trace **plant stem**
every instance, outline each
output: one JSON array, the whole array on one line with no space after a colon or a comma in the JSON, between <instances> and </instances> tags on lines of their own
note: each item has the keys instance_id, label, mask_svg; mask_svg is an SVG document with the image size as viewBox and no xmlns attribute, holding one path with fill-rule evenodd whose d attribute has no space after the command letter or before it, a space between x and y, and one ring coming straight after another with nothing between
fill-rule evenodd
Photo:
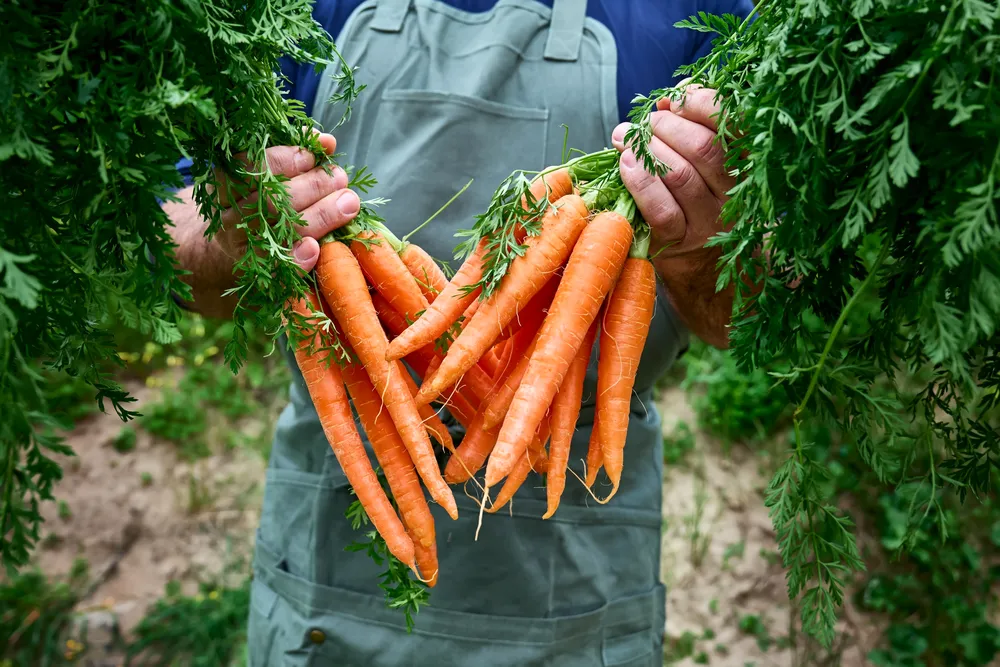
<instances>
[{"instance_id":1,"label":"plant stem","mask_svg":"<svg viewBox=\"0 0 1000 667\"><path fill-rule=\"evenodd\" d=\"M407 244L409 238L428 224L442 212L470 187L474 179L470 179L470 181L463 187L433 214L429 218L401 238L403 244Z\"/></svg>"},{"instance_id":2,"label":"plant stem","mask_svg":"<svg viewBox=\"0 0 1000 667\"><path fill-rule=\"evenodd\" d=\"M818 384L819 379L831 352L834 344L850 313L859 299L868 289L888 255L891 244L887 238L878 257L871 267L868 275L852 296L840 314L831 332L826 344L816 365L806 393L796 408L793 414L793 423L796 440L796 449L800 463L803 461L803 446L799 427L800 415L806 407Z\"/></svg>"}]
</instances>

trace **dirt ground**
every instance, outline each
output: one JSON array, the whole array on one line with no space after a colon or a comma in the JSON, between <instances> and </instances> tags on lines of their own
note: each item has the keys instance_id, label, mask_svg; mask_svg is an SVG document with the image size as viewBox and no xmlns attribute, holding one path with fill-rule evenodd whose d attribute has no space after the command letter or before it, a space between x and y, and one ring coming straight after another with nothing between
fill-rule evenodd
<instances>
[{"instance_id":1,"label":"dirt ground","mask_svg":"<svg viewBox=\"0 0 1000 667\"><path fill-rule=\"evenodd\" d=\"M111 446L122 425L115 416L99 415L80 423L67 439L78 457L62 461L67 471L55 494L70 509L60 513L56 502L45 505L45 540L36 563L51 576L66 573L76 558L85 557L99 583L92 594L80 603L80 609L111 609L127 634L172 578L193 592L199 580L218 577L227 567L249 557L259 510L266 461L255 451L238 447L193 464L179 461L171 443L158 442L139 428L136 449L122 454ZM846 610L840 646L834 655L820 655L798 640L798 654L787 645L794 615L786 596L784 577L775 549L774 533L761 497L767 478L756 455L738 447L727 453L706 435L696 432L696 445L683 464L667 468L664 481L662 576L668 587L666 638L672 652L671 663L686 666L702 663L723 666L862 665L874 630L870 623L856 622L853 610ZM661 397L666 435L681 421L694 425L695 419L682 391L673 388ZM129 388L142 404L154 391L140 385ZM114 664L94 657L90 665Z\"/></svg>"}]
</instances>

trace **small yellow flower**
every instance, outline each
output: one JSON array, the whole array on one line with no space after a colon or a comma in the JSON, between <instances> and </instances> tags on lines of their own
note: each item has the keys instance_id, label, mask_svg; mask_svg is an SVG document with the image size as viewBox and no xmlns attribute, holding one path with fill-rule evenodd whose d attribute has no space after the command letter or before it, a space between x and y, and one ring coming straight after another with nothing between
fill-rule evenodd
<instances>
[{"instance_id":1,"label":"small yellow flower","mask_svg":"<svg viewBox=\"0 0 1000 667\"><path fill-rule=\"evenodd\" d=\"M193 327L192 332L194 336L199 337L204 336L205 332L204 325L198 324Z\"/></svg>"},{"instance_id":2,"label":"small yellow flower","mask_svg":"<svg viewBox=\"0 0 1000 667\"><path fill-rule=\"evenodd\" d=\"M168 366L174 367L179 366L183 364L183 359L175 355L169 355L166 360Z\"/></svg>"},{"instance_id":3,"label":"small yellow flower","mask_svg":"<svg viewBox=\"0 0 1000 667\"><path fill-rule=\"evenodd\" d=\"M204 353L206 357L210 357L215 355L219 352L219 348L214 345L207 347Z\"/></svg>"},{"instance_id":4,"label":"small yellow flower","mask_svg":"<svg viewBox=\"0 0 1000 667\"><path fill-rule=\"evenodd\" d=\"M152 388L157 386L157 378L154 376L147 376L145 380L146 386Z\"/></svg>"},{"instance_id":5,"label":"small yellow flower","mask_svg":"<svg viewBox=\"0 0 1000 667\"><path fill-rule=\"evenodd\" d=\"M153 354L147 351L143 353L142 358L143 363L149 363L152 359Z\"/></svg>"},{"instance_id":6,"label":"small yellow flower","mask_svg":"<svg viewBox=\"0 0 1000 667\"><path fill-rule=\"evenodd\" d=\"M195 366L200 366L204 363L205 357L201 354L199 354L195 356L194 361Z\"/></svg>"},{"instance_id":7,"label":"small yellow flower","mask_svg":"<svg viewBox=\"0 0 1000 667\"><path fill-rule=\"evenodd\" d=\"M216 600L220 597L218 591L214 591L214 590L209 593L208 597L212 600Z\"/></svg>"}]
</instances>

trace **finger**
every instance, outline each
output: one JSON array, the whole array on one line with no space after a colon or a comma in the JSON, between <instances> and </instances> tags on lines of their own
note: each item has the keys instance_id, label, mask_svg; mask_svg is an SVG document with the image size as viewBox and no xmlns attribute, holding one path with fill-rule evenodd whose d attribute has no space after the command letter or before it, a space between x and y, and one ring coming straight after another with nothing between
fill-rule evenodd
<instances>
[{"instance_id":1,"label":"finger","mask_svg":"<svg viewBox=\"0 0 1000 667\"><path fill-rule=\"evenodd\" d=\"M683 96L676 100L671 100L669 110L681 117L702 125L714 132L718 131L718 118L721 108L716 99L717 91L694 84L686 86Z\"/></svg>"},{"instance_id":2,"label":"finger","mask_svg":"<svg viewBox=\"0 0 1000 667\"><path fill-rule=\"evenodd\" d=\"M291 178L307 172L315 167L315 157L309 150L295 146L273 146L265 150L265 158L271 173ZM216 168L215 174L219 189L219 198L222 206L227 207L233 202L248 197L255 189L253 180L243 183L233 181L223 170ZM254 172L258 169L257 165L251 164L245 152L234 154L233 159L239 162L250 172ZM321 135L320 140L325 150L329 144L335 149L336 142L332 135Z\"/></svg>"},{"instance_id":3,"label":"finger","mask_svg":"<svg viewBox=\"0 0 1000 667\"><path fill-rule=\"evenodd\" d=\"M721 205L697 170L678 153L654 136L650 144L650 151L669 168L667 172L660 179L683 213L687 225L693 227L692 231L701 237L707 232L711 232L719 216Z\"/></svg>"},{"instance_id":4,"label":"finger","mask_svg":"<svg viewBox=\"0 0 1000 667\"><path fill-rule=\"evenodd\" d=\"M625 151L625 137L632 124L627 122L621 123L614 128L612 135L612 145L620 152Z\"/></svg>"},{"instance_id":5,"label":"finger","mask_svg":"<svg viewBox=\"0 0 1000 667\"><path fill-rule=\"evenodd\" d=\"M646 171L638 162L632 150L628 149L623 152L620 162L620 171L623 183L632 195L638 209L661 244L675 243L683 239L686 224L684 213L662 179Z\"/></svg>"},{"instance_id":6,"label":"finger","mask_svg":"<svg viewBox=\"0 0 1000 667\"><path fill-rule=\"evenodd\" d=\"M336 139L333 135L326 133L320 133L319 140L325 151L328 155L332 155L336 152L337 143Z\"/></svg>"},{"instance_id":7,"label":"finger","mask_svg":"<svg viewBox=\"0 0 1000 667\"><path fill-rule=\"evenodd\" d=\"M293 256L297 265L307 273L311 271L315 266L319 258L320 250L319 242L315 238L309 237L304 237L293 246Z\"/></svg>"},{"instance_id":8,"label":"finger","mask_svg":"<svg viewBox=\"0 0 1000 667\"><path fill-rule=\"evenodd\" d=\"M317 167L288 181L286 185L294 211L302 211L332 193L347 187L348 181L347 174L339 167L334 167L329 174L323 167ZM223 211L223 225L227 226L237 223L242 216L256 213L259 195L255 192L245 199L238 202L232 207ZM274 216L276 211L272 203L268 201L268 214Z\"/></svg>"},{"instance_id":9,"label":"finger","mask_svg":"<svg viewBox=\"0 0 1000 667\"><path fill-rule=\"evenodd\" d=\"M305 227L299 230L302 236L309 236L315 238L319 238L351 221L358 213L360 209L360 199L356 193L348 189L341 189L323 198L301 212L301 216L306 223Z\"/></svg>"},{"instance_id":10,"label":"finger","mask_svg":"<svg viewBox=\"0 0 1000 667\"><path fill-rule=\"evenodd\" d=\"M725 151L717 140L717 135L702 124L693 122L669 111L651 113L651 124L654 135L681 156L694 167L717 198L724 199L731 188L735 186L735 179L728 174L725 167L726 157Z\"/></svg>"}]
</instances>

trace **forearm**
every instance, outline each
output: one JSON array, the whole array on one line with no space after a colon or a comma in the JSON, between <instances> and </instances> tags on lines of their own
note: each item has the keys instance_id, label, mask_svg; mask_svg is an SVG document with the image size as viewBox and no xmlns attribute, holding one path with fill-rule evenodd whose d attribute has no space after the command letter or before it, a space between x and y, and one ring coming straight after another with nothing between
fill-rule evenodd
<instances>
[{"instance_id":1,"label":"forearm","mask_svg":"<svg viewBox=\"0 0 1000 667\"><path fill-rule=\"evenodd\" d=\"M716 292L718 250L713 248L679 256L663 258L654 260L654 265L666 288L666 292L677 314L690 332L708 344L721 349L729 348L728 329L731 319L734 291L731 285L721 292Z\"/></svg>"},{"instance_id":2,"label":"forearm","mask_svg":"<svg viewBox=\"0 0 1000 667\"><path fill-rule=\"evenodd\" d=\"M201 216L197 204L192 200L193 186L177 192L182 201L165 203L163 208L171 220L170 233L176 245L176 259L180 269L189 272L181 277L190 286L193 300L185 305L206 317L227 319L231 317L237 301L234 296L223 296L224 292L235 284L232 270L234 258L227 257L218 243L211 242L204 235L209 223Z\"/></svg>"}]
</instances>

